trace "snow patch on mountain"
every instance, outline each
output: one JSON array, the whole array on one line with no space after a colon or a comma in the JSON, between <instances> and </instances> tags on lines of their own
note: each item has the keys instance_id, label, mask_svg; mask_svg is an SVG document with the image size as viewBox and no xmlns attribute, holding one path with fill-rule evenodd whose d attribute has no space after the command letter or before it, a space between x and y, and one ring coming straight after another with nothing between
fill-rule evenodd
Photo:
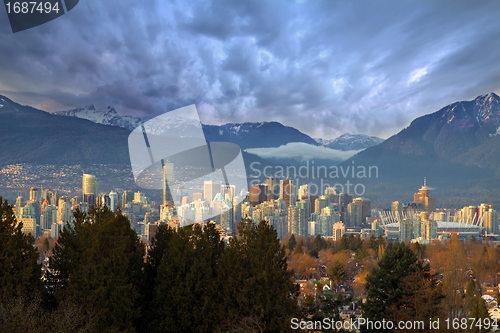
<instances>
[{"instance_id":1,"label":"snow patch on mountain","mask_svg":"<svg viewBox=\"0 0 500 333\"><path fill-rule=\"evenodd\" d=\"M144 129L147 134L160 135L167 132L170 136L185 137L197 137L202 135L201 124L198 120L179 117L164 119L162 117L158 117L149 122L144 123Z\"/></svg>"},{"instance_id":2,"label":"snow patch on mountain","mask_svg":"<svg viewBox=\"0 0 500 333\"><path fill-rule=\"evenodd\" d=\"M132 130L144 123L143 120L139 118L130 116L120 116L115 109L111 106L109 106L105 109L96 109L94 105L89 105L82 108L78 108L66 111L55 112L52 114L63 116L68 116L75 117L88 120L96 123L121 127L126 128Z\"/></svg>"},{"instance_id":3,"label":"snow patch on mountain","mask_svg":"<svg viewBox=\"0 0 500 333\"><path fill-rule=\"evenodd\" d=\"M498 135L500 135L500 128L499 126L496 130L496 133L492 134L490 134L490 137Z\"/></svg>"},{"instance_id":4,"label":"snow patch on mountain","mask_svg":"<svg viewBox=\"0 0 500 333\"><path fill-rule=\"evenodd\" d=\"M363 134L355 134L345 133L337 138L328 140L329 139L315 139L318 143L326 147L331 148L336 150L347 151L355 150L357 151L365 149L369 147L377 145L384 141L383 139L376 137L370 136Z\"/></svg>"},{"instance_id":5,"label":"snow patch on mountain","mask_svg":"<svg viewBox=\"0 0 500 333\"><path fill-rule=\"evenodd\" d=\"M319 144L325 146L329 144L335 140L336 139L326 139L318 138L314 138L315 141Z\"/></svg>"}]
</instances>

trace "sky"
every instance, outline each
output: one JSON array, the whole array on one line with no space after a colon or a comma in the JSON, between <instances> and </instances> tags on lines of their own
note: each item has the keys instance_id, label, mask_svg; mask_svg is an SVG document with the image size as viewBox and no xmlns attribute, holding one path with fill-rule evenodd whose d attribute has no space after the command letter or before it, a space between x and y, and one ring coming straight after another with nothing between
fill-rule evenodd
<instances>
[{"instance_id":1,"label":"sky","mask_svg":"<svg viewBox=\"0 0 500 333\"><path fill-rule=\"evenodd\" d=\"M312 137L330 139L347 132L365 134L387 138L407 126L416 117L433 112L455 101L473 99L478 95L494 92L500 95L500 1L325 1L250 1L82 0L72 11L46 24L13 34L5 10L0 8L0 93L22 104L30 105L50 112L66 110L91 104L102 109L112 104L120 114L148 118L195 103L203 123L213 123L277 121L296 128Z\"/></svg>"}]
</instances>

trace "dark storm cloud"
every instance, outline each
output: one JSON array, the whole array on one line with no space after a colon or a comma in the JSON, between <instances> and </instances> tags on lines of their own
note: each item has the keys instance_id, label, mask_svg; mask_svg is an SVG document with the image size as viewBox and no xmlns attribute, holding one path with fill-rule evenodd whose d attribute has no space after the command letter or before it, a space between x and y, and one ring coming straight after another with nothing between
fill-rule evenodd
<instances>
[{"instance_id":1,"label":"dark storm cloud","mask_svg":"<svg viewBox=\"0 0 500 333\"><path fill-rule=\"evenodd\" d=\"M457 100L469 99L493 91L500 94L500 3L496 1L473 2L469 1L412 2L392 1L323 1L223 1L185 2L114 0L86 0L62 17L39 27L15 34L11 33L5 12L0 10L0 91L20 102L53 111L93 104L102 107L113 104L120 113L148 117L193 103L197 104L202 121L212 123L276 120L299 129L315 137L335 137L345 132L389 136L408 124L413 119Z\"/></svg>"}]
</instances>

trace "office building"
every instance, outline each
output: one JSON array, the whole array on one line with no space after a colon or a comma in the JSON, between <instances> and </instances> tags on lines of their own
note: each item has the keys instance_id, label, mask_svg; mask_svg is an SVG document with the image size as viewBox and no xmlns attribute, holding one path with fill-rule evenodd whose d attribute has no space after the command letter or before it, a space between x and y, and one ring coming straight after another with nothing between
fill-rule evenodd
<instances>
[{"instance_id":1,"label":"office building","mask_svg":"<svg viewBox=\"0 0 500 333\"><path fill-rule=\"evenodd\" d=\"M85 202L91 205L95 204L99 189L98 188L98 184L97 179L94 175L88 174L83 174L82 184L82 188L83 202Z\"/></svg>"},{"instance_id":2,"label":"office building","mask_svg":"<svg viewBox=\"0 0 500 333\"><path fill-rule=\"evenodd\" d=\"M31 187L30 190L30 200L37 201L39 201L38 194L38 190L37 188Z\"/></svg>"},{"instance_id":3,"label":"office building","mask_svg":"<svg viewBox=\"0 0 500 333\"><path fill-rule=\"evenodd\" d=\"M250 204L254 205L254 206L259 204L267 200L268 197L267 186L266 184L258 184L254 185L249 186L249 200Z\"/></svg>"},{"instance_id":4,"label":"office building","mask_svg":"<svg viewBox=\"0 0 500 333\"><path fill-rule=\"evenodd\" d=\"M109 207L112 212L115 212L116 209L119 205L119 198L117 193L113 191L112 191L109 193L110 203Z\"/></svg>"},{"instance_id":5,"label":"office building","mask_svg":"<svg viewBox=\"0 0 500 333\"><path fill-rule=\"evenodd\" d=\"M429 213L434 212L436 209L436 198L434 197L429 197L429 194L431 190L426 184L426 180L424 177L424 184L419 190L419 192L414 194L414 203L421 203L423 207L423 211L424 210Z\"/></svg>"},{"instance_id":6,"label":"office building","mask_svg":"<svg viewBox=\"0 0 500 333\"><path fill-rule=\"evenodd\" d=\"M353 202L349 203L347 207L347 226L350 227L357 227L361 226L362 222L363 202L358 200Z\"/></svg>"},{"instance_id":7,"label":"office building","mask_svg":"<svg viewBox=\"0 0 500 333\"><path fill-rule=\"evenodd\" d=\"M169 184L173 184L175 179L174 178L174 164L172 163L166 162L163 166L163 204L166 205L173 205L173 199Z\"/></svg>"},{"instance_id":8,"label":"office building","mask_svg":"<svg viewBox=\"0 0 500 333\"><path fill-rule=\"evenodd\" d=\"M213 180L207 180L209 181L204 181L204 199L210 202L213 201L216 194L221 192L221 183L212 181Z\"/></svg>"},{"instance_id":9,"label":"office building","mask_svg":"<svg viewBox=\"0 0 500 333\"><path fill-rule=\"evenodd\" d=\"M294 206L295 204L295 188L292 180L288 179L283 179L285 180L280 180L280 199L284 200L287 208L290 206Z\"/></svg>"},{"instance_id":10,"label":"office building","mask_svg":"<svg viewBox=\"0 0 500 333\"><path fill-rule=\"evenodd\" d=\"M279 183L277 178L271 177L266 180L268 199L267 197L267 201L271 201L276 199L279 197L280 193L280 183Z\"/></svg>"}]
</instances>

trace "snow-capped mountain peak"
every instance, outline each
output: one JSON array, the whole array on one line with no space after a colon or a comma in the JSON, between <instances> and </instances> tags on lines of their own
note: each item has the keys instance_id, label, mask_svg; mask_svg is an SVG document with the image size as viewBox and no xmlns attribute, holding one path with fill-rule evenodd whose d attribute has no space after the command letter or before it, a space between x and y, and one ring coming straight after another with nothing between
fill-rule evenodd
<instances>
[{"instance_id":1,"label":"snow-capped mountain peak","mask_svg":"<svg viewBox=\"0 0 500 333\"><path fill-rule=\"evenodd\" d=\"M118 126L132 130L139 126L143 123L143 120L139 118L130 116L120 116L113 106L109 106L105 109L96 109L94 105L90 104L82 108L78 108L66 111L61 111L53 113L54 115L68 116L86 119L93 122L106 125Z\"/></svg>"},{"instance_id":2,"label":"snow-capped mountain peak","mask_svg":"<svg viewBox=\"0 0 500 333\"><path fill-rule=\"evenodd\" d=\"M330 148L344 151L353 150L360 150L365 149L369 147L377 145L384 141L383 139L376 137L370 136L363 134L354 134L346 133L333 140L315 139L315 140L322 145Z\"/></svg>"}]
</instances>

